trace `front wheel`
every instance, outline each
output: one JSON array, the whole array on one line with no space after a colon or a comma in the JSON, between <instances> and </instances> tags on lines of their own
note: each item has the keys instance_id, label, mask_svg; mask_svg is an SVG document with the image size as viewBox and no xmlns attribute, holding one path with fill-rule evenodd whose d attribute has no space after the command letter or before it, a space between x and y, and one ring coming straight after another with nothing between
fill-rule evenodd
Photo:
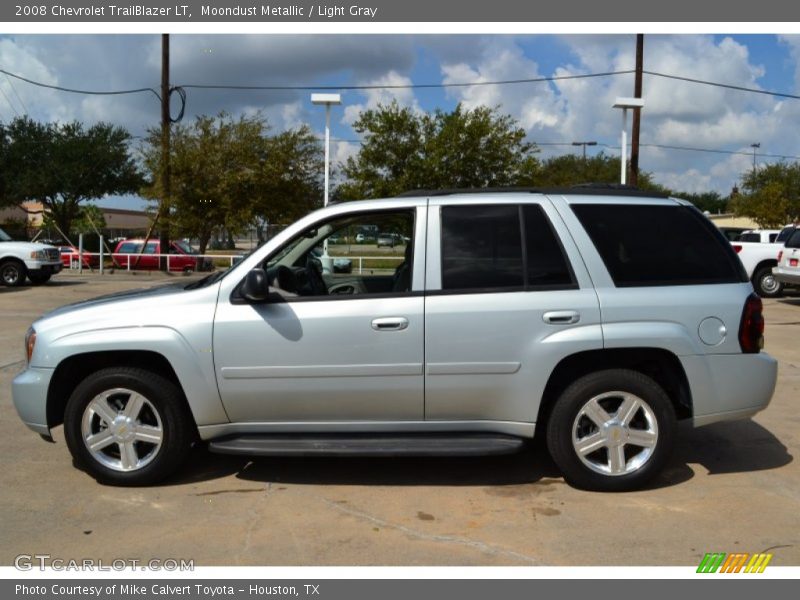
<instances>
[{"instance_id":1,"label":"front wheel","mask_svg":"<svg viewBox=\"0 0 800 600\"><path fill-rule=\"evenodd\" d=\"M89 376L73 392L67 404L64 420L66 442L75 460L100 482L121 485L149 485L157 482L174 472L187 456L193 437L193 422L178 387L171 381L155 373L137 368L118 367L104 369Z\"/></svg>"},{"instance_id":2,"label":"front wheel","mask_svg":"<svg viewBox=\"0 0 800 600\"><path fill-rule=\"evenodd\" d=\"M766 266L757 270L753 277L753 285L759 296L767 298L773 298L782 296L783 287L783 283L777 280L773 274L771 266Z\"/></svg>"},{"instance_id":3,"label":"front wheel","mask_svg":"<svg viewBox=\"0 0 800 600\"><path fill-rule=\"evenodd\" d=\"M23 285L27 275L27 270L24 264L17 260L10 259L0 263L0 281L5 285L11 287L15 287Z\"/></svg>"},{"instance_id":4,"label":"front wheel","mask_svg":"<svg viewBox=\"0 0 800 600\"><path fill-rule=\"evenodd\" d=\"M662 469L673 449L676 423L673 405L663 389L652 379L636 371L621 369L610 369L589 374L572 383L559 397L552 411L547 426L547 444L551 455L569 483L581 488L600 491L626 491L640 488Z\"/></svg>"}]
</instances>

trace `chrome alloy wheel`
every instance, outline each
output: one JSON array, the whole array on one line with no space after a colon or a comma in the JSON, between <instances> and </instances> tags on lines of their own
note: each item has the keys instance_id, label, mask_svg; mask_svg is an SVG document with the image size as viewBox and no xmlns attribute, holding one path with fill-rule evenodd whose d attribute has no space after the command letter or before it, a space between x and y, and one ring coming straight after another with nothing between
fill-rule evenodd
<instances>
[{"instance_id":1,"label":"chrome alloy wheel","mask_svg":"<svg viewBox=\"0 0 800 600\"><path fill-rule=\"evenodd\" d=\"M115 388L103 392L94 397L85 408L83 415L81 429L83 441L92 457L101 464L113 470L127 472L138 470L150 463L157 455L162 445L164 432L160 416L152 403L142 395L132 390L124 388Z\"/></svg>"},{"instance_id":2,"label":"chrome alloy wheel","mask_svg":"<svg viewBox=\"0 0 800 600\"><path fill-rule=\"evenodd\" d=\"M572 441L573 449L584 465L593 471L605 475L617 476L630 474L642 468L652 456L658 442L658 427L655 415L651 407L642 399L630 393L619 391L612 391L595 396L585 403L575 418L572 429Z\"/></svg>"}]
</instances>

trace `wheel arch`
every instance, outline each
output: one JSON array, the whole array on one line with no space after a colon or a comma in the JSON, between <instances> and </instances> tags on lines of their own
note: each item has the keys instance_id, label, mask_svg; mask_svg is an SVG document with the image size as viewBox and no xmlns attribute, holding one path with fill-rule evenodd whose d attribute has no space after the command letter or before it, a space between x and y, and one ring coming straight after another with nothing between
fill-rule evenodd
<instances>
[{"instance_id":1,"label":"wheel arch","mask_svg":"<svg viewBox=\"0 0 800 600\"><path fill-rule=\"evenodd\" d=\"M604 349L584 351L567 356L558 363L552 372L544 389L537 417L537 429L546 423L553 406L560 395L571 383L583 376L600 370L622 368L637 371L651 378L663 388L673 404L678 420L689 419L693 416L693 406L691 390L684 368L675 354L662 348L644 347Z\"/></svg>"},{"instance_id":2,"label":"wheel arch","mask_svg":"<svg viewBox=\"0 0 800 600\"><path fill-rule=\"evenodd\" d=\"M158 352L145 350L111 350L79 353L67 357L58 364L51 378L47 393L46 415L48 429L63 423L67 401L80 382L93 373L105 368L114 367L138 367L158 374L174 383L181 392L181 396L188 412L192 417L192 424L196 430L197 425L183 387L174 369L167 358Z\"/></svg>"}]
</instances>

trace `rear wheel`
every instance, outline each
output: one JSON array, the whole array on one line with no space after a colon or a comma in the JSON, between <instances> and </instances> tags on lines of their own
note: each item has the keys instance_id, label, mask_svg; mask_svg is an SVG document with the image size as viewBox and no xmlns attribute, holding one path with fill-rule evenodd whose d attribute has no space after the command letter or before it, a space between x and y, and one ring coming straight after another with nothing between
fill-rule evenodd
<instances>
[{"instance_id":1,"label":"rear wheel","mask_svg":"<svg viewBox=\"0 0 800 600\"><path fill-rule=\"evenodd\" d=\"M49 273L29 273L28 277L34 285L40 285L45 283L50 280L51 276Z\"/></svg>"},{"instance_id":2,"label":"rear wheel","mask_svg":"<svg viewBox=\"0 0 800 600\"><path fill-rule=\"evenodd\" d=\"M20 261L12 259L8 259L0 263L0 280L3 285L11 287L21 286L25 281L27 274L27 270L24 264Z\"/></svg>"},{"instance_id":3,"label":"rear wheel","mask_svg":"<svg viewBox=\"0 0 800 600\"><path fill-rule=\"evenodd\" d=\"M569 386L558 399L549 418L547 429L547 444L553 459L563 472L566 480L577 487L600 491L626 491L641 487L661 470L673 449L676 420L672 403L662 388L650 378L638 372L624 369L611 369L586 375Z\"/></svg>"},{"instance_id":4,"label":"rear wheel","mask_svg":"<svg viewBox=\"0 0 800 600\"><path fill-rule=\"evenodd\" d=\"M775 278L772 272L772 266L765 266L756 270L753 277L753 286L760 297L771 298L782 296L783 284Z\"/></svg>"},{"instance_id":5,"label":"rear wheel","mask_svg":"<svg viewBox=\"0 0 800 600\"><path fill-rule=\"evenodd\" d=\"M101 482L123 485L147 485L155 483L173 473L187 456L193 437L193 422L186 408L180 391L173 382L155 373L141 369L120 367L104 369L88 377L73 392L67 404L64 421L66 442L75 460Z\"/></svg>"}]
</instances>

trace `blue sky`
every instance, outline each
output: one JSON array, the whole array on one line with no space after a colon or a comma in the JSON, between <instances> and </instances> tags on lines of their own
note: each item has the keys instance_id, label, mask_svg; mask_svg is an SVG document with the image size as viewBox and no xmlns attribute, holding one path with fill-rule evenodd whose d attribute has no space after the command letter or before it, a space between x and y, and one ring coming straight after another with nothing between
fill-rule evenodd
<instances>
[{"instance_id":1,"label":"blue sky","mask_svg":"<svg viewBox=\"0 0 800 600\"><path fill-rule=\"evenodd\" d=\"M483 81L603 72L634 67L634 35L542 35L520 36L480 35L173 35L172 40L172 80L173 84L206 83L295 85L367 85ZM667 186L692 192L712 189L726 194L745 170L752 167L751 143L761 143L761 154L800 155L800 143L794 134L800 115L800 100L785 99L645 76L641 166ZM591 139L602 144L594 151L618 152L619 113L610 107L617 95L633 95L633 75L547 83L424 90L345 91L343 106L334 110L333 137L347 139L357 137L350 126L360 110L393 100L418 110L451 109L460 101L469 107L487 104L515 117L532 141L542 143L542 156L575 151L573 147L553 145ZM160 35L17 35L0 37L0 67L35 80L68 87L103 90L160 85ZM800 35L646 35L644 69L747 87L794 93L800 90ZM139 136L159 121L159 105L150 93L128 96L83 96L41 89L0 75L0 120L26 113L39 120L111 121ZM234 114L263 110L276 130L308 123L322 135L323 110L310 104L308 92L257 92L189 90L186 118L225 110ZM742 152L728 155L658 148L653 145L685 146ZM143 202L135 198L106 198L101 204L140 208ZM357 150L356 144L336 143L334 160L342 161ZM760 157L759 162L777 159Z\"/></svg>"}]
</instances>

